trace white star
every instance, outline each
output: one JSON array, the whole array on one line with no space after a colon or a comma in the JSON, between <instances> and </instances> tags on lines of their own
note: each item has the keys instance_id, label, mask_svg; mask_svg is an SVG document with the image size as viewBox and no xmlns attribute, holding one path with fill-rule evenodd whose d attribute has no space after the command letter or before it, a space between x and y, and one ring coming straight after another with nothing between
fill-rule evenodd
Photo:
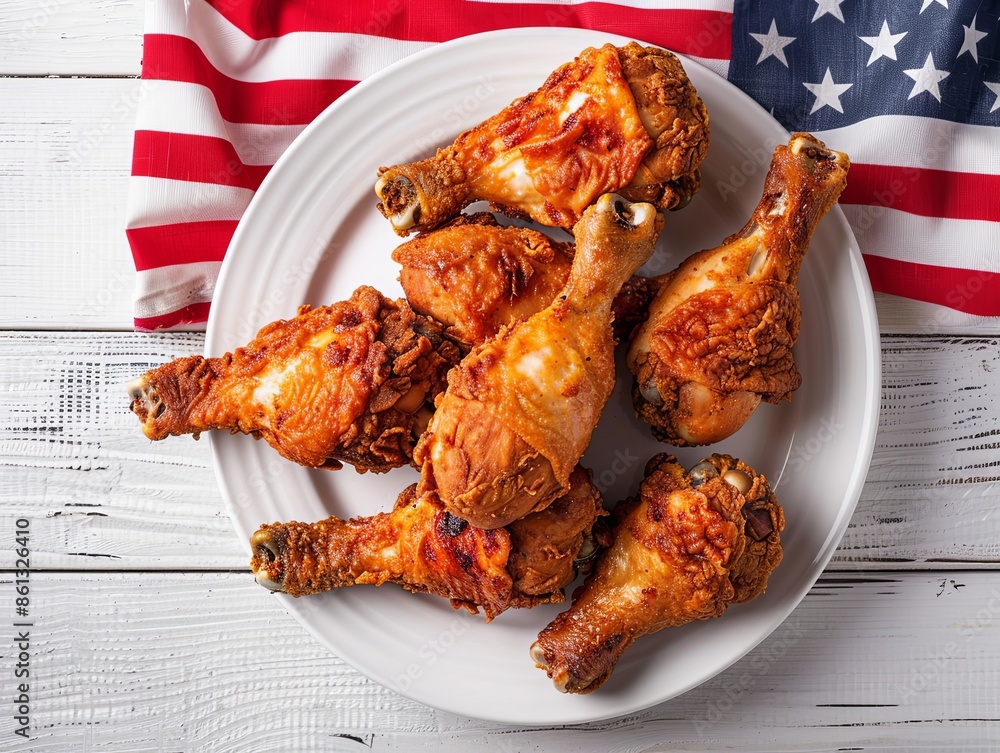
<instances>
[{"instance_id":1,"label":"white star","mask_svg":"<svg viewBox=\"0 0 1000 753\"><path fill-rule=\"evenodd\" d=\"M921 8L919 12L921 14L929 7L932 2L936 2L942 6L947 9L948 7L948 0L923 0Z\"/></svg>"},{"instance_id":2,"label":"white star","mask_svg":"<svg viewBox=\"0 0 1000 753\"><path fill-rule=\"evenodd\" d=\"M987 82L983 82L985 86L991 90L996 95L996 99L990 110L991 113L999 109L1000 109L1000 82L993 83Z\"/></svg>"},{"instance_id":3,"label":"white star","mask_svg":"<svg viewBox=\"0 0 1000 753\"><path fill-rule=\"evenodd\" d=\"M929 53L923 67L919 69L904 70L905 74L915 82L910 94L908 100L925 91L931 94L937 101L941 103L941 96L938 84L951 74L938 70L934 67L933 54Z\"/></svg>"},{"instance_id":4,"label":"white star","mask_svg":"<svg viewBox=\"0 0 1000 753\"><path fill-rule=\"evenodd\" d=\"M761 34L751 33L750 35L763 46L759 57L757 61L758 65L769 57L774 56L787 68L789 64L785 56L783 48L795 41L796 37L788 37L780 36L776 28L776 24L773 18L770 28L767 34Z\"/></svg>"},{"instance_id":5,"label":"white star","mask_svg":"<svg viewBox=\"0 0 1000 753\"><path fill-rule=\"evenodd\" d=\"M978 48L977 50L978 41L987 36L987 32L979 32L976 28L976 14L973 18L971 24L967 27L963 25L964 33L964 40L961 48L958 57L967 52L972 56L974 60L978 63Z\"/></svg>"},{"instance_id":6,"label":"white star","mask_svg":"<svg viewBox=\"0 0 1000 753\"><path fill-rule=\"evenodd\" d=\"M889 28L886 20L884 20L878 36L872 37L859 37L863 42L872 47L872 52L868 61L866 67L878 60L882 57L886 57L893 60L897 60L895 46L906 36L907 32L903 32L898 34L892 34Z\"/></svg>"},{"instance_id":7,"label":"white star","mask_svg":"<svg viewBox=\"0 0 1000 753\"><path fill-rule=\"evenodd\" d=\"M829 68L827 68L822 82L818 84L806 83L802 84L816 97L810 115L823 107L828 106L843 114L844 111L840 101L840 96L854 85L852 83L838 84L834 82Z\"/></svg>"},{"instance_id":8,"label":"white star","mask_svg":"<svg viewBox=\"0 0 1000 753\"><path fill-rule=\"evenodd\" d=\"M811 21L814 22L826 14L830 14L842 22L846 22L845 21L840 5L847 0L814 0L818 6Z\"/></svg>"}]
</instances>

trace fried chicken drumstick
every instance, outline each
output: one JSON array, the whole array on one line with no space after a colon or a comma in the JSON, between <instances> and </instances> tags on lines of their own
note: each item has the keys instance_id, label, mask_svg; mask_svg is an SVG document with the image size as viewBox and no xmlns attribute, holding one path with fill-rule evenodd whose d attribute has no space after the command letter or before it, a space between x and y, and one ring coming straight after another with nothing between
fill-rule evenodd
<instances>
[{"instance_id":1,"label":"fried chicken drumstick","mask_svg":"<svg viewBox=\"0 0 1000 753\"><path fill-rule=\"evenodd\" d=\"M375 189L380 201L378 207L399 235L440 225L476 200L487 200L499 211L535 220L543 225L571 228L589 205L604 193L617 192L631 200L652 203L660 209L675 209L687 203L700 185L699 165L708 150L708 113L677 58L669 52L632 43L618 49L612 45L585 49L577 59L556 69L538 90L519 99L479 125L459 135L454 142L427 160L380 169Z\"/></svg>"},{"instance_id":2,"label":"fried chicken drumstick","mask_svg":"<svg viewBox=\"0 0 1000 753\"><path fill-rule=\"evenodd\" d=\"M662 454L650 459L638 498L618 505L611 545L599 555L592 574L574 594L571 607L542 630L529 653L561 692L588 693L603 685L625 651L640 636L693 621L721 616L731 604L746 602L764 592L769 575L782 559L780 536L785 518L765 478L745 464L726 455L712 455L685 472L673 457Z\"/></svg>"},{"instance_id":3,"label":"fried chicken drumstick","mask_svg":"<svg viewBox=\"0 0 1000 753\"><path fill-rule=\"evenodd\" d=\"M414 484L400 494L392 512L348 520L332 517L316 523L278 523L262 526L251 538L252 555L251 566L260 584L298 597L351 585L396 583L411 591L433 593L450 599L454 607L464 607L474 613L481 607L489 621L509 607L524 607L564 601L562 590L574 577L586 542L590 545L596 520L604 514L600 494L591 484L589 472L578 466L572 475L570 490L542 512L529 515L506 528L483 531L448 513L433 493L418 495Z\"/></svg>"},{"instance_id":4,"label":"fried chicken drumstick","mask_svg":"<svg viewBox=\"0 0 1000 753\"><path fill-rule=\"evenodd\" d=\"M434 416L413 454L421 469L420 492L436 491L447 511L484 529L498 528L545 506L568 489L570 473L585 450L615 383L614 342L611 326L611 304L620 287L651 255L663 219L651 204L634 204L608 194L587 210L576 227L577 251L565 286L548 307L472 350L448 375L448 388L437 400Z\"/></svg>"},{"instance_id":5,"label":"fried chicken drumstick","mask_svg":"<svg viewBox=\"0 0 1000 753\"><path fill-rule=\"evenodd\" d=\"M409 305L417 312L443 324L447 335L466 349L495 337L502 328L524 320L550 304L566 283L575 251L573 244L555 241L532 228L502 227L489 212L458 216L443 227L421 233L397 247L391 256L402 267L399 278ZM645 317L652 294L646 278L632 276L624 285L612 304L615 338L622 342Z\"/></svg>"},{"instance_id":6,"label":"fried chicken drumstick","mask_svg":"<svg viewBox=\"0 0 1000 753\"><path fill-rule=\"evenodd\" d=\"M357 470L381 472L410 463L414 444L427 424L433 399L444 389L446 371L460 359L458 348L444 337L440 325L414 313L404 301L391 301L369 286L362 286L346 301L316 308L302 306L295 318L265 325L248 345L218 358L184 357L155 368L130 383L131 409L140 418L145 435L152 440L215 429L246 433L265 440L283 456L305 466L339 469L343 461L354 465Z\"/></svg>"},{"instance_id":7,"label":"fried chicken drumstick","mask_svg":"<svg viewBox=\"0 0 1000 753\"><path fill-rule=\"evenodd\" d=\"M626 361L634 377L633 400L637 414L652 427L657 439L679 446L710 444L728 437L744 424L762 400L773 403L788 399L801 382L791 349L799 334L801 316L797 281L799 270L815 228L839 197L846 184L849 160L844 154L827 149L822 142L800 132L775 151L759 205L744 228L724 241L723 246L693 254L675 270L651 283L658 287L646 322L635 330Z\"/></svg>"}]
</instances>

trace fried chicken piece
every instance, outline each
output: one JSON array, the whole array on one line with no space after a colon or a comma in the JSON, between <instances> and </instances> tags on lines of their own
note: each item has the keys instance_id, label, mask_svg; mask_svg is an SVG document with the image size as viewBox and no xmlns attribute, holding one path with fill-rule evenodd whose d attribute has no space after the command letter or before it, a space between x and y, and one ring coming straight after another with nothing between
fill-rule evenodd
<instances>
[{"instance_id":1,"label":"fried chicken piece","mask_svg":"<svg viewBox=\"0 0 1000 753\"><path fill-rule=\"evenodd\" d=\"M433 593L450 599L454 607L464 607L474 614L480 606L489 621L508 608L563 602L562 588L576 576L574 561L603 511L601 496L591 483L589 472L579 467L573 472L570 491L544 511L522 519L508 529L482 530L448 513L433 492L418 496L415 484L400 493L392 512L348 520L333 517L311 524L294 522L263 525L251 538L252 555L251 566L260 584L298 597L350 585L396 583L411 591Z\"/></svg>"},{"instance_id":2,"label":"fried chicken piece","mask_svg":"<svg viewBox=\"0 0 1000 753\"><path fill-rule=\"evenodd\" d=\"M562 692L589 693L603 685L624 652L639 636L723 614L731 604L749 601L765 591L767 579L782 557L780 537L785 518L765 478L743 463L725 455L711 455L686 473L673 457L662 454L650 459L638 498L619 505L611 546L600 554L593 572L573 595L571 607L556 617L539 635L529 654Z\"/></svg>"},{"instance_id":3,"label":"fried chicken piece","mask_svg":"<svg viewBox=\"0 0 1000 753\"><path fill-rule=\"evenodd\" d=\"M527 594L544 594L559 591L571 582L579 572L589 572L598 552L610 543L609 532L604 522L603 500L598 490L592 485L591 472L577 465L570 477L570 489L541 511L529 514L507 525L512 547L507 567L513 579L515 590Z\"/></svg>"},{"instance_id":4,"label":"fried chicken piece","mask_svg":"<svg viewBox=\"0 0 1000 753\"><path fill-rule=\"evenodd\" d=\"M577 251L565 286L548 307L472 350L448 375L448 389L437 399L435 413L413 456L421 470L420 491L436 491L447 510L479 527L490 529L502 527L530 512L541 510L568 489L569 475L586 448L615 382L614 343L611 327L611 304L623 283L650 257L663 219L650 204L633 204L608 194L587 210L576 227Z\"/></svg>"},{"instance_id":5,"label":"fried chicken piece","mask_svg":"<svg viewBox=\"0 0 1000 753\"><path fill-rule=\"evenodd\" d=\"M184 357L157 367L129 384L132 411L140 418L145 435L152 440L215 429L246 433L264 439L284 457L305 466L339 469L345 461L360 471L382 472L411 462L413 446L429 420L431 401L444 389L446 371L460 359L458 348L444 337L440 325L414 313L404 301L391 301L369 286L362 286L346 301L316 308L301 306L296 317L266 325L248 345L218 358Z\"/></svg>"},{"instance_id":6,"label":"fried chicken piece","mask_svg":"<svg viewBox=\"0 0 1000 753\"><path fill-rule=\"evenodd\" d=\"M392 258L402 266L399 279L409 304L414 310L445 325L446 334L466 349L495 337L502 328L524 320L549 305L567 282L575 249L574 244L555 241L533 229L501 226L489 212L457 217L441 228L421 233L395 249ZM633 328L644 320L652 293L645 278L632 276L613 301L615 337L620 341L627 339Z\"/></svg>"},{"instance_id":7,"label":"fried chicken piece","mask_svg":"<svg viewBox=\"0 0 1000 753\"><path fill-rule=\"evenodd\" d=\"M538 90L511 103L507 108L456 138L431 159L380 169L375 189L380 201L378 207L398 234L436 227L476 200L488 200L497 210L552 226L571 228L601 194L616 191L634 199L653 203L662 210L685 205L700 185L698 167L708 149L708 115L677 57L663 50L631 43L619 49L610 44L584 50L579 57L555 70Z\"/></svg>"},{"instance_id":8,"label":"fried chicken piece","mask_svg":"<svg viewBox=\"0 0 1000 753\"><path fill-rule=\"evenodd\" d=\"M709 117L705 106L675 55L655 47L647 47L631 42L619 50L623 73L635 99L642 122L653 144L629 184L618 192L630 201L651 203L661 210L677 210L687 205L700 188L700 164L707 154L710 138Z\"/></svg>"},{"instance_id":9,"label":"fried chicken piece","mask_svg":"<svg viewBox=\"0 0 1000 753\"><path fill-rule=\"evenodd\" d=\"M808 134L797 133L774 153L760 202L746 226L715 249L695 253L674 270L653 282L658 288L645 323L635 330L626 361L634 377L633 399L637 415L650 424L657 439L679 446L710 444L730 436L745 423L762 399L773 404L788 399L802 381L791 351L800 331L800 301L796 285L799 269L816 226L837 200L845 185L850 162L846 155L831 150Z\"/></svg>"},{"instance_id":10,"label":"fried chicken piece","mask_svg":"<svg viewBox=\"0 0 1000 753\"><path fill-rule=\"evenodd\" d=\"M483 212L468 216L462 215L443 227L420 234L396 248L391 257L402 266L399 279L409 304L415 310L445 325L447 334L468 348L496 336L502 326L526 319L549 304L565 285L573 257L573 245L552 240L544 234L529 228L501 227L491 213Z\"/></svg>"}]
</instances>

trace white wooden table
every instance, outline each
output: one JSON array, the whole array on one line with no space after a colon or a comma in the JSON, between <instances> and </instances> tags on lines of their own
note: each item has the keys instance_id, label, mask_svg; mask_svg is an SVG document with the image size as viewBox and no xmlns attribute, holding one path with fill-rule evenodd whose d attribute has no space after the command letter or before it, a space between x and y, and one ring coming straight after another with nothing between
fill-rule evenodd
<instances>
[{"instance_id":1,"label":"white wooden table","mask_svg":"<svg viewBox=\"0 0 1000 753\"><path fill-rule=\"evenodd\" d=\"M884 379L880 428L871 471L850 528L827 572L788 620L746 658L695 691L631 717L572 729L518 730L460 718L421 706L365 679L314 640L254 583L219 496L205 443L174 441L152 445L140 435L121 386L125 380L168 358L202 351L200 334L141 335L131 332L132 267L123 227L141 51L142 6L120 0L7 0L0 22L0 310L0 651L0 751L412 751L497 751L828 750L992 750L1000 746L1000 545L1000 322L972 324L944 309L879 297ZM28 618L16 616L17 534L27 529L31 568ZM21 682L26 683L30 741L16 735ZM29 632L25 662L17 636ZM30 677L17 677L18 663L26 663Z\"/></svg>"}]
</instances>

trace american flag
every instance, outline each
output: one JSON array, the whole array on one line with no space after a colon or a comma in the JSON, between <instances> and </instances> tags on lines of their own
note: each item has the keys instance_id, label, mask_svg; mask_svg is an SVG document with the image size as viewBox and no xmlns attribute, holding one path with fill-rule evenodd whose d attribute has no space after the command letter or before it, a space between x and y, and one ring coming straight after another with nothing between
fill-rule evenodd
<instances>
[{"instance_id":1,"label":"american flag","mask_svg":"<svg viewBox=\"0 0 1000 753\"><path fill-rule=\"evenodd\" d=\"M964 0L622 0L615 2L514 0L147 0L142 73L126 230L137 270L135 324L139 330L195 326L206 321L219 268L236 224L271 165L301 130L336 98L365 77L418 50L459 36L508 27L555 26L590 28L639 39L682 53L702 62L752 96L789 130L807 130L852 157L853 167L841 203L861 246L874 289L984 316L1000 316L1000 1Z\"/></svg>"}]
</instances>

